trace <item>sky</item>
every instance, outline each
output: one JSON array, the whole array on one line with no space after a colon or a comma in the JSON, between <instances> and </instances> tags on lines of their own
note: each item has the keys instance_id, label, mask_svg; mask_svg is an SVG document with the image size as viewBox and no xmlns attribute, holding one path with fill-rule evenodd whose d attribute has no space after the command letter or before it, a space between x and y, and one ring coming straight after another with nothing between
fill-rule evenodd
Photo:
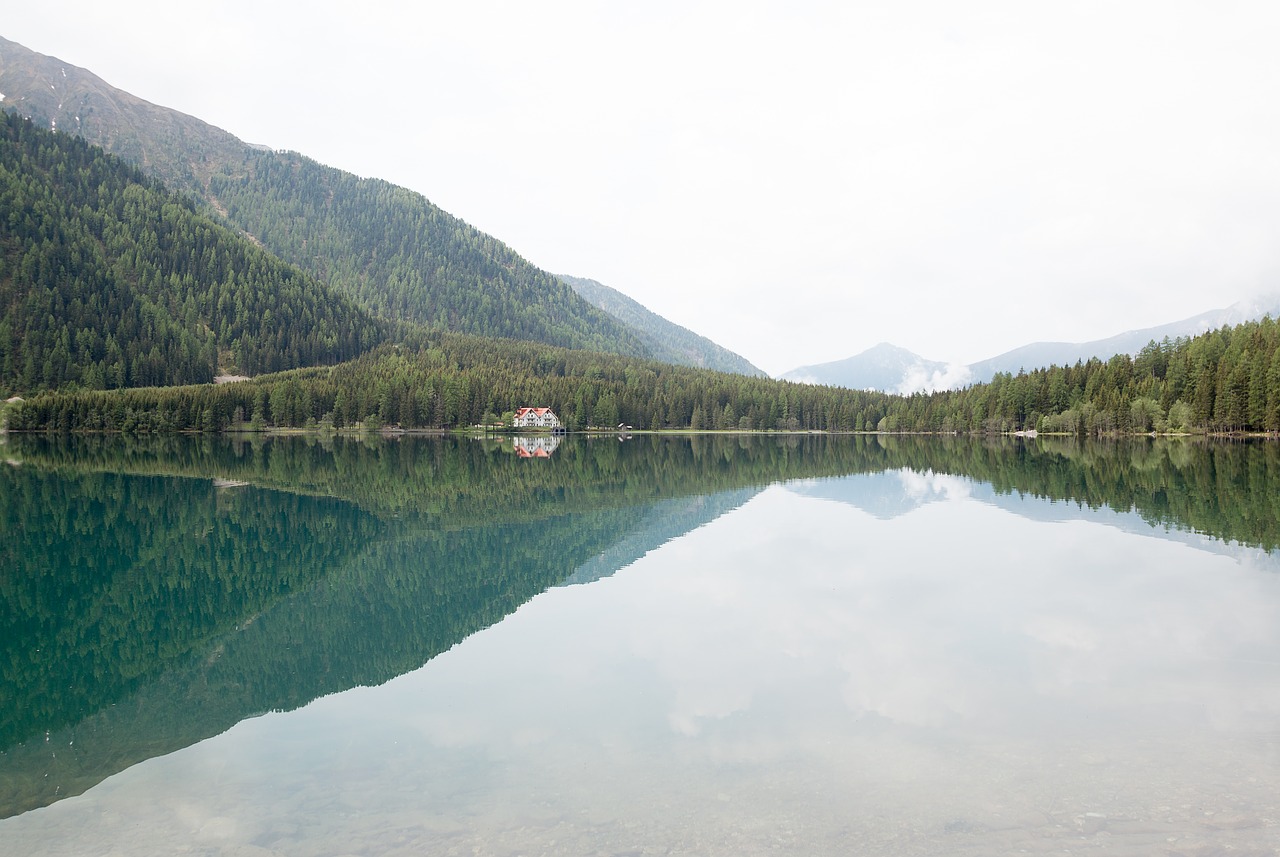
<instances>
[{"instance_id":1,"label":"sky","mask_svg":"<svg viewBox=\"0 0 1280 857\"><path fill-rule=\"evenodd\" d=\"M0 20L0 35L83 68L144 99L197 116L247 141L300 152L330 166L408 186L552 272L596 279L747 358L770 374L848 357L886 340L931 359L967 364L1037 340L1085 341L1176 320L1280 288L1280 5L1272 2L729 2L418 2L185 4L144 0L12 4Z\"/></svg>"}]
</instances>

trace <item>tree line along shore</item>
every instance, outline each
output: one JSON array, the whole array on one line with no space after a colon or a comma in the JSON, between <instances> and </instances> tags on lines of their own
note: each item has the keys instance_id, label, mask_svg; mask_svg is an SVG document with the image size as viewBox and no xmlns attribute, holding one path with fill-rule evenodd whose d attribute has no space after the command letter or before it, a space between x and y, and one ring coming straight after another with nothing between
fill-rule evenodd
<instances>
[{"instance_id":1,"label":"tree line along shore","mask_svg":"<svg viewBox=\"0 0 1280 857\"><path fill-rule=\"evenodd\" d=\"M1266 434L1280 432L1280 327L1271 317L1186 338L1151 343L1137 354L995 376L991 382L956 390L902 396L723 373L610 354L443 332L420 333L411 344L382 346L344 363L268 374L233 383L104 390L63 390L38 394L6 409L10 431L219 431L289 427L321 429L455 429L502 424L501 414L523 405L552 406L568 430L624 425L638 431L670 429L696 430L970 433L1042 432L1093 436L1144 433Z\"/></svg>"}]
</instances>

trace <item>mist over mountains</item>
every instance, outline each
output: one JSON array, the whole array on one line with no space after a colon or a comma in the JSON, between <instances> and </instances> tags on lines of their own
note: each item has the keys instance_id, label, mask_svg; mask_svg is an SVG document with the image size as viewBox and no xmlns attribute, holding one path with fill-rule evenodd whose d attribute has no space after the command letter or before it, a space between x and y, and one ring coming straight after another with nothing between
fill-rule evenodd
<instances>
[{"instance_id":1,"label":"mist over mountains","mask_svg":"<svg viewBox=\"0 0 1280 857\"><path fill-rule=\"evenodd\" d=\"M981 361L966 365L929 359L889 343L882 343L844 360L796 368L779 376L785 380L902 394L959 388L970 384L987 383L998 373L1014 373L1053 365L1067 366L1094 358L1106 360L1118 354L1135 354L1151 342L1193 336L1223 327L1261 319L1265 316L1280 317L1280 293L1237 302L1230 306L1152 327L1126 331L1104 339L1076 343L1060 342L1033 342Z\"/></svg>"},{"instance_id":2,"label":"mist over mountains","mask_svg":"<svg viewBox=\"0 0 1280 857\"><path fill-rule=\"evenodd\" d=\"M960 386L969 381L966 367L951 366L944 362L927 359L904 348L883 342L845 360L800 367L780 376L783 380L905 394L921 390L944 389L950 386Z\"/></svg>"}]
</instances>

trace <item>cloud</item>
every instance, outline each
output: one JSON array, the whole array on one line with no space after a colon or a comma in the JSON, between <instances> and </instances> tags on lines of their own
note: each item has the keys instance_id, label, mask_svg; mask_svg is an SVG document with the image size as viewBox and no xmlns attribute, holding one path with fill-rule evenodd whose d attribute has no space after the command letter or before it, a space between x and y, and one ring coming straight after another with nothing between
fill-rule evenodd
<instances>
[{"instance_id":1,"label":"cloud","mask_svg":"<svg viewBox=\"0 0 1280 857\"><path fill-rule=\"evenodd\" d=\"M897 472L905 495L917 501L928 499L944 499L950 501L957 501L971 496L972 484L970 480L946 474L937 474L930 470L924 472L903 468Z\"/></svg>"},{"instance_id":2,"label":"cloud","mask_svg":"<svg viewBox=\"0 0 1280 857\"><path fill-rule=\"evenodd\" d=\"M894 391L902 395L908 395L919 392L931 392L962 387L972 382L973 377L968 367L964 365L952 363L941 370L931 369L920 363L908 368L904 374L902 381Z\"/></svg>"}]
</instances>

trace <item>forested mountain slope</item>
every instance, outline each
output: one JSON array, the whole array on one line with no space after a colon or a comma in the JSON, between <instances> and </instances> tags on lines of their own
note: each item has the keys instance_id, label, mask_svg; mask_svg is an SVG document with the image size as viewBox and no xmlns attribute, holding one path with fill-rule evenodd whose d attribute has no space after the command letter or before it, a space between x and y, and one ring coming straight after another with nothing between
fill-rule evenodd
<instances>
[{"instance_id":1,"label":"forested mountain slope","mask_svg":"<svg viewBox=\"0 0 1280 857\"><path fill-rule=\"evenodd\" d=\"M624 294L595 280L561 275L559 277L590 303L634 329L649 349L653 358L672 363L721 371L762 376L766 374L743 357L688 329L676 324L653 312Z\"/></svg>"},{"instance_id":2,"label":"forested mountain slope","mask_svg":"<svg viewBox=\"0 0 1280 857\"><path fill-rule=\"evenodd\" d=\"M26 391L70 385L104 388L209 382L219 366L252 374L350 359L383 340L388 326L301 271L282 262L196 210L190 201L168 192L135 169L77 137L40 128L7 111L0 118L0 391Z\"/></svg>"},{"instance_id":3,"label":"forested mountain slope","mask_svg":"<svg viewBox=\"0 0 1280 857\"><path fill-rule=\"evenodd\" d=\"M386 318L424 323L459 332L536 341L560 346L647 356L649 351L632 330L588 303L557 278L532 266L506 245L436 207L420 194L377 179L365 179L318 163L295 153L255 152L238 164L229 163L210 179L208 197L237 226L258 238L273 252L352 294L365 306Z\"/></svg>"},{"instance_id":4,"label":"forested mountain slope","mask_svg":"<svg viewBox=\"0 0 1280 857\"><path fill-rule=\"evenodd\" d=\"M532 340L567 347L648 356L649 351L634 331L580 297L560 280L530 264L509 247L438 208L416 192L321 165L298 154L250 146L218 128L115 89L87 71L0 38L0 90L3 108L31 117L40 125L80 134L199 200L281 257L358 300L367 309L391 319L432 324L467 333Z\"/></svg>"}]
</instances>

